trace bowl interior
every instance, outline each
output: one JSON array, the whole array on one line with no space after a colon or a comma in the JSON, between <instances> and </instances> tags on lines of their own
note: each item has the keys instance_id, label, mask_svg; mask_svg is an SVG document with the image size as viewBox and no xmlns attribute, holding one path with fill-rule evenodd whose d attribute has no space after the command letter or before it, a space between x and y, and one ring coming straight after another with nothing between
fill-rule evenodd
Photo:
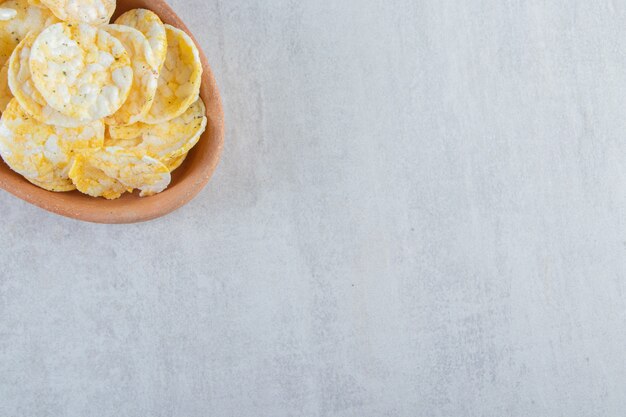
<instances>
[{"instance_id":1,"label":"bowl interior","mask_svg":"<svg viewBox=\"0 0 626 417\"><path fill-rule=\"evenodd\" d=\"M223 111L218 89L211 69L200 45L185 25L169 6L162 0L118 0L117 7L113 20L125 11L136 8L144 8L152 10L166 23L179 28L188 33L196 43L200 52L203 68L202 84L200 94L206 105L208 121L207 129L181 166L172 173L172 182L164 192L150 197L140 198L138 192L126 194L119 199L110 201L102 198L94 198L75 191L67 193L55 193L36 187L14 172L0 159L0 188L26 201L51 212L80 220L101 223L132 223L150 220L167 214L183 206L199 193L209 180L218 163L223 145L224 133Z\"/></svg>"}]
</instances>

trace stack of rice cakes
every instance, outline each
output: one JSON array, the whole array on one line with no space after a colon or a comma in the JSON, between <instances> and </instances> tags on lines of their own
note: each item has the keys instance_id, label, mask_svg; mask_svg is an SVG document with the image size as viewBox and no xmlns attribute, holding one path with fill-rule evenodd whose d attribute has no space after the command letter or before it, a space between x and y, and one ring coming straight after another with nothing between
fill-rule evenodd
<instances>
[{"instance_id":1,"label":"stack of rice cakes","mask_svg":"<svg viewBox=\"0 0 626 417\"><path fill-rule=\"evenodd\" d=\"M78 190L91 196L113 199L137 189L142 197L158 193L166 189L171 180L171 172L180 166L190 150L198 141L207 126L205 106L199 97L202 69L198 51L192 40L181 30L162 23L159 17L149 10L137 9L126 12L113 23L108 23L116 7L115 0L9 0L0 4L0 142L0 155L12 169L37 186L55 192Z\"/></svg>"}]
</instances>

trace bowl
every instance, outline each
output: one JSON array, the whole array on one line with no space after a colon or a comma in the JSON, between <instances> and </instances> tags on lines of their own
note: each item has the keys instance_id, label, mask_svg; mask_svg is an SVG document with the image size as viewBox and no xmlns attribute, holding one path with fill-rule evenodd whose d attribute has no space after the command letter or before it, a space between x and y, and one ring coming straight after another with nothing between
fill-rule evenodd
<instances>
[{"instance_id":1,"label":"bowl","mask_svg":"<svg viewBox=\"0 0 626 417\"><path fill-rule=\"evenodd\" d=\"M214 76L200 45L186 26L164 0L118 0L116 12L112 20L130 9L141 8L152 10L166 23L181 29L191 36L198 47L203 68L203 74L200 94L205 103L208 121L207 128L196 146L190 152L184 163L172 173L172 182L164 192L153 196L141 198L137 192L126 194L116 200L108 200L88 196L76 191L65 193L57 193L45 190L35 186L13 171L0 159L0 188L27 202L56 214L83 221L110 224L123 224L147 221L163 216L181 207L193 199L209 181L218 163L223 148L224 134L224 116L219 93Z\"/></svg>"}]
</instances>

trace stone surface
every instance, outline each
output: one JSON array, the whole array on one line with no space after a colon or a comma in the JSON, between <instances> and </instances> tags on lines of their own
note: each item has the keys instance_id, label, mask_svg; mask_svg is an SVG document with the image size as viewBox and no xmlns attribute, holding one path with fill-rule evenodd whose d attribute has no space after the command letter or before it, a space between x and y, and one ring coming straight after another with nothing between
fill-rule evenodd
<instances>
[{"instance_id":1,"label":"stone surface","mask_svg":"<svg viewBox=\"0 0 626 417\"><path fill-rule=\"evenodd\" d=\"M626 407L624 346L626 342L626 117L626 5L614 1L374 0L323 2L308 0L174 0L170 2L201 40L222 89L227 125L225 156L212 182L191 204L167 217L145 224L125 226L92 225L59 218L0 192L0 416L251 416L521 416L621 416Z\"/></svg>"}]
</instances>

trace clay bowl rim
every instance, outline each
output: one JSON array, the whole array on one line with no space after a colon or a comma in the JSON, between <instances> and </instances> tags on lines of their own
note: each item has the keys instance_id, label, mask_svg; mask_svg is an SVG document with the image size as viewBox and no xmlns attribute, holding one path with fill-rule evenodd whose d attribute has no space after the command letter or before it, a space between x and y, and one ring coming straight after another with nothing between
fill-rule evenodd
<instances>
[{"instance_id":1,"label":"clay bowl rim","mask_svg":"<svg viewBox=\"0 0 626 417\"><path fill-rule=\"evenodd\" d=\"M13 171L0 159L0 188L17 197L40 208L65 217L87 222L107 224L125 224L149 221L166 215L189 203L208 183L220 160L224 142L224 115L218 87L213 73L201 46L188 28L167 3L162 0L119 0L117 6L117 10L112 20L125 11L136 8L145 8L154 11L165 23L184 30L194 41L199 51L203 69L201 95L207 109L208 127L181 167L172 173L172 184L163 192L155 196L140 198L137 193L127 194L116 200L106 200L102 198L94 198L75 191L67 193L57 193L45 190L35 186Z\"/></svg>"}]
</instances>

